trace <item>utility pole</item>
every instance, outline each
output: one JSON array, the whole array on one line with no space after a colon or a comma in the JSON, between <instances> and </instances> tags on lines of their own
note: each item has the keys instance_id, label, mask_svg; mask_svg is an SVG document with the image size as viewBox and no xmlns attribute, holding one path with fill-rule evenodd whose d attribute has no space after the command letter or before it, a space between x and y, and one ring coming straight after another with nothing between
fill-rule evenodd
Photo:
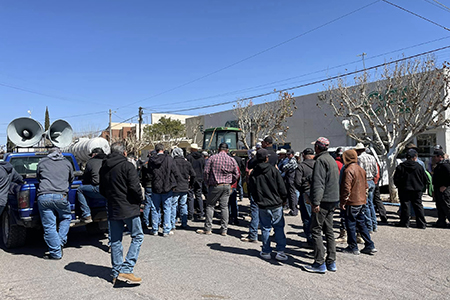
<instances>
[{"instance_id":1,"label":"utility pole","mask_svg":"<svg viewBox=\"0 0 450 300\"><path fill-rule=\"evenodd\" d=\"M109 142L111 146L112 138L112 111L113 110L109 109Z\"/></svg>"},{"instance_id":2,"label":"utility pole","mask_svg":"<svg viewBox=\"0 0 450 300\"><path fill-rule=\"evenodd\" d=\"M139 114L138 122L139 120L139 141L141 141L141 130L143 118L142 119L143 113L143 108L141 107L139 107L139 111L138 116Z\"/></svg>"},{"instance_id":3,"label":"utility pole","mask_svg":"<svg viewBox=\"0 0 450 300\"><path fill-rule=\"evenodd\" d=\"M368 54L364 52L361 54L356 56L361 57L362 57L363 66L364 70L366 69L365 64L365 56Z\"/></svg>"}]
</instances>

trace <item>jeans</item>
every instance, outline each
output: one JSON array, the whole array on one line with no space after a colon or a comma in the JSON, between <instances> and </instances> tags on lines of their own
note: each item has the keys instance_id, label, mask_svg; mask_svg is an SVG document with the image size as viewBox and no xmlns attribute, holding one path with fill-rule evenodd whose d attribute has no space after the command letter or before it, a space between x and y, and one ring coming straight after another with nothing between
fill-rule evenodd
<instances>
[{"instance_id":1,"label":"jeans","mask_svg":"<svg viewBox=\"0 0 450 300\"><path fill-rule=\"evenodd\" d=\"M324 255L324 248L322 236L322 232L324 233L326 238L327 252L326 263L330 264L336 261L336 248L334 235L333 228L333 216L335 209L337 205L337 202L325 202L320 204L320 212L312 214L311 226L311 230L313 242L314 252L314 262L321 265L325 262Z\"/></svg>"},{"instance_id":2,"label":"jeans","mask_svg":"<svg viewBox=\"0 0 450 300\"><path fill-rule=\"evenodd\" d=\"M363 205L359 206L346 206L346 210L344 210L345 214L345 221L347 229L347 239L348 247L353 251L358 250L356 234L357 229L365 243L365 248L372 249L374 248L374 244L371 238L365 223L365 218L363 210Z\"/></svg>"},{"instance_id":3,"label":"jeans","mask_svg":"<svg viewBox=\"0 0 450 300\"><path fill-rule=\"evenodd\" d=\"M237 190L233 188L232 192L229 197L229 209L231 221L233 223L238 220L238 209L237 194Z\"/></svg>"},{"instance_id":4,"label":"jeans","mask_svg":"<svg viewBox=\"0 0 450 300\"><path fill-rule=\"evenodd\" d=\"M143 213L143 220L144 224L148 227L150 226L150 216L151 210L153 206L152 203L152 191L151 187L145 187L145 195Z\"/></svg>"},{"instance_id":5,"label":"jeans","mask_svg":"<svg viewBox=\"0 0 450 300\"><path fill-rule=\"evenodd\" d=\"M412 207L415 212L416 224L418 228L426 228L426 223L424 213L424 209L422 203L422 195L423 195L422 191L408 191L400 189L398 191L401 207L400 224L403 226L409 227L410 221L410 213L411 207L410 202L412 205Z\"/></svg>"},{"instance_id":6,"label":"jeans","mask_svg":"<svg viewBox=\"0 0 450 300\"><path fill-rule=\"evenodd\" d=\"M251 221L249 227L249 232L248 239L255 240L259 239L258 238L258 229L260 221L259 218L259 208L255 202L254 202L253 198L250 193L249 195L250 201L250 209Z\"/></svg>"},{"instance_id":7,"label":"jeans","mask_svg":"<svg viewBox=\"0 0 450 300\"><path fill-rule=\"evenodd\" d=\"M83 185L78 187L77 192L77 198L80 205L81 213L82 218L86 218L92 215L89 207L87 203L86 197L89 198L95 196L99 194L99 186L87 185Z\"/></svg>"},{"instance_id":8,"label":"jeans","mask_svg":"<svg viewBox=\"0 0 450 300\"><path fill-rule=\"evenodd\" d=\"M439 188L441 188L437 186L434 186L435 196L434 198L436 203L436 207L438 215L438 218L436 222L436 225L441 226L446 226L446 219L450 220L450 187L446 187L448 188L443 192L440 192Z\"/></svg>"},{"instance_id":9,"label":"jeans","mask_svg":"<svg viewBox=\"0 0 450 300\"><path fill-rule=\"evenodd\" d=\"M177 211L178 205L180 208L180 216L182 227L186 227L187 225L187 217L188 212L187 205L187 192L175 192L173 195L172 200L171 221L172 229L175 229Z\"/></svg>"},{"instance_id":10,"label":"jeans","mask_svg":"<svg viewBox=\"0 0 450 300\"><path fill-rule=\"evenodd\" d=\"M240 176L238 181L237 184L237 190L239 194L239 198L241 202L243 199L244 194L242 182L242 176Z\"/></svg>"},{"instance_id":11,"label":"jeans","mask_svg":"<svg viewBox=\"0 0 450 300\"><path fill-rule=\"evenodd\" d=\"M310 227L311 225L311 206L310 204L306 204L304 197L304 193L302 193L299 198L299 201L300 213L303 225L303 230L307 241L312 243L312 239Z\"/></svg>"},{"instance_id":12,"label":"jeans","mask_svg":"<svg viewBox=\"0 0 450 300\"><path fill-rule=\"evenodd\" d=\"M263 245L262 248L262 253L271 253L272 249L270 245L270 233L272 226L274 230L274 235L276 243L276 252L284 252L286 245L286 236L284 232L285 221L283 214L283 208L281 207L271 209L265 209L259 208L259 219L261 224L262 238Z\"/></svg>"},{"instance_id":13,"label":"jeans","mask_svg":"<svg viewBox=\"0 0 450 300\"><path fill-rule=\"evenodd\" d=\"M212 227L212 220L214 213L214 208L218 200L220 205L221 211L221 232L227 232L229 218L228 205L229 197L231 188L229 184L224 185L212 186L209 187L208 195L206 203L206 212L205 231L211 231Z\"/></svg>"},{"instance_id":14,"label":"jeans","mask_svg":"<svg viewBox=\"0 0 450 300\"><path fill-rule=\"evenodd\" d=\"M297 191L293 183L290 183L286 181L286 188L288 193L287 198L288 196L288 203L290 210L290 211L294 216L298 215L298 207L297 209L298 202L298 198Z\"/></svg>"},{"instance_id":15,"label":"jeans","mask_svg":"<svg viewBox=\"0 0 450 300\"><path fill-rule=\"evenodd\" d=\"M152 193L152 199L153 206L151 211L152 215L152 233L158 232L161 219L161 204L163 207L164 218L163 223L163 234L167 234L172 230L171 222L171 218L172 202L173 192L171 191L168 193L162 194Z\"/></svg>"},{"instance_id":16,"label":"jeans","mask_svg":"<svg viewBox=\"0 0 450 300\"><path fill-rule=\"evenodd\" d=\"M133 269L137 261L141 245L144 237L141 222L139 216L134 217L121 220L109 220L109 224L111 237L111 253L112 275L115 279L120 273L133 273ZM123 261L123 248L122 241L124 226L125 224L130 231L131 242L125 261Z\"/></svg>"},{"instance_id":17,"label":"jeans","mask_svg":"<svg viewBox=\"0 0 450 300\"><path fill-rule=\"evenodd\" d=\"M375 187L374 191L373 202L376 209L377 209L381 220L386 221L387 219L387 215L386 210L384 206L383 201L381 200L379 184L378 183Z\"/></svg>"},{"instance_id":18,"label":"jeans","mask_svg":"<svg viewBox=\"0 0 450 300\"><path fill-rule=\"evenodd\" d=\"M188 211L189 217L192 218L194 217L195 205L197 202L197 206L200 212L200 218L204 218L204 208L202 194L202 181L195 181L194 184L193 188L189 190L188 195L188 207L189 205Z\"/></svg>"},{"instance_id":19,"label":"jeans","mask_svg":"<svg viewBox=\"0 0 450 300\"><path fill-rule=\"evenodd\" d=\"M70 227L71 217L72 219L70 205L66 195L60 194L43 194L38 196L38 204L40 216L44 231L44 239L49 248L50 255L55 258L60 258L62 255L61 248L67 241L67 235ZM59 225L56 224L57 218L59 219ZM57 226L60 229L57 231Z\"/></svg>"},{"instance_id":20,"label":"jeans","mask_svg":"<svg viewBox=\"0 0 450 300\"><path fill-rule=\"evenodd\" d=\"M365 206L364 212L366 225L368 230L372 231L377 228L377 219L374 205L373 201L375 186L373 179L369 181L367 181L369 188L367 200L367 204Z\"/></svg>"}]
</instances>

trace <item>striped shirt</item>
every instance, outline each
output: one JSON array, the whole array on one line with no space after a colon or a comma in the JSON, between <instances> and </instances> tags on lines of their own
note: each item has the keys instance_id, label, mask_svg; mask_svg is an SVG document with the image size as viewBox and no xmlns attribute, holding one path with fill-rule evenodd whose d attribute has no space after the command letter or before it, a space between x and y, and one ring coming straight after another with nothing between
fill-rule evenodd
<instances>
[{"instance_id":1,"label":"striped shirt","mask_svg":"<svg viewBox=\"0 0 450 300\"><path fill-rule=\"evenodd\" d=\"M358 165L364 169L366 173L366 177L367 181L375 180L374 179L378 172L377 164L375 158L371 155L370 155L365 152L362 153L362 154L358 156Z\"/></svg>"},{"instance_id":2,"label":"striped shirt","mask_svg":"<svg viewBox=\"0 0 450 300\"><path fill-rule=\"evenodd\" d=\"M235 160L226 153L227 152L222 151L212 156L207 160L204 171L204 180L208 186L215 186L221 184L232 184L237 181L239 177L238 166Z\"/></svg>"}]
</instances>

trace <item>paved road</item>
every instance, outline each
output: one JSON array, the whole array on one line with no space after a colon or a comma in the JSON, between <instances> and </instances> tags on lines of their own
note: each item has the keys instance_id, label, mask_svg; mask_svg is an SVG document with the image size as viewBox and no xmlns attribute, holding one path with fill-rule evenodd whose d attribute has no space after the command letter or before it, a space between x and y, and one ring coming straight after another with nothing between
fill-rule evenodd
<instances>
[{"instance_id":1,"label":"paved road","mask_svg":"<svg viewBox=\"0 0 450 300\"><path fill-rule=\"evenodd\" d=\"M228 237L221 237L217 231L211 236L197 235L194 230L201 227L202 223L193 223L190 231L177 230L176 234L167 238L146 235L135 271L136 275L143 278L142 286L113 288L110 279L110 257L107 251L105 236L89 237L82 228L75 228L70 231L68 247L64 249L64 258L59 261L46 261L41 258L46 248L40 233L34 233L26 247L10 251L0 250L0 299L213 299L450 299L450 229L439 229L429 228L425 230L395 228L392 224L380 226L379 231L372 236L379 253L375 256L338 254L337 259L338 272L323 275L306 273L301 266L311 263L310 250L303 248L304 238L299 236L301 222L299 217L286 217L287 225L285 229L288 239L287 253L290 257L288 262L266 261L259 258L260 244L251 244L240 242L239 237L246 232L247 221L243 221L241 226L231 226ZM396 207L388 206L388 210L392 221L398 220L395 214ZM125 247L129 246L130 236L124 236ZM436 218L428 217L427 221L433 222Z\"/></svg>"}]
</instances>

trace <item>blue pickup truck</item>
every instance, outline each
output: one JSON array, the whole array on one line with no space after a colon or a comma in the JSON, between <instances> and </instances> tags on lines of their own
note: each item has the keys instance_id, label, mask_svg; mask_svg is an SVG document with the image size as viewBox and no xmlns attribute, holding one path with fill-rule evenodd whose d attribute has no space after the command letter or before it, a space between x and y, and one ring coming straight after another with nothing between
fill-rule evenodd
<instances>
[{"instance_id":1,"label":"blue pickup truck","mask_svg":"<svg viewBox=\"0 0 450 300\"><path fill-rule=\"evenodd\" d=\"M8 199L8 203L1 217L2 237L3 242L6 248L13 248L23 246L26 240L27 229L34 228L41 228L40 216L39 213L36 194L38 182L36 176L36 172L37 166L41 158L45 157L49 153L43 152L29 152L19 153L9 153L5 155L4 160L10 162L14 168L24 178L24 184L15 187L14 192L9 194ZM64 157L69 160L73 167L74 171L75 179L72 183L68 196L71 208L72 216L71 226L80 226L85 224L81 222L79 217L81 213L77 199L77 189L82 183L80 178L83 174L73 154L69 153L63 153ZM86 225L87 232L95 233L103 231L107 228L106 200L101 197L93 199L87 199L91 210L91 214L94 222Z\"/></svg>"}]
</instances>

